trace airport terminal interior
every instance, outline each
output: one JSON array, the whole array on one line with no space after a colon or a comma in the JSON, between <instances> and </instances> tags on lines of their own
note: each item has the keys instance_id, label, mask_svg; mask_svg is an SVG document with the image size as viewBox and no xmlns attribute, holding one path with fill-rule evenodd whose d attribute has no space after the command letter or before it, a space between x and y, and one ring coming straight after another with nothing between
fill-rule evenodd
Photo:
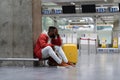
<instances>
[{"instance_id":1,"label":"airport terminal interior","mask_svg":"<svg viewBox=\"0 0 120 80\"><path fill-rule=\"evenodd\" d=\"M2 17L0 20L0 75L0 79L3 80L120 80L120 24L120 0L9 0L11 1L5 0L0 0L0 17ZM76 46L76 52L71 52L75 48L68 49L65 53L68 57L67 57L72 63L71 59L75 60L75 67L48 66L47 62L48 60L43 61L39 61L39 66L36 67L34 64L34 60L28 60L27 58L33 58L33 51L34 43L38 37L40 32L47 32L49 26L53 26L57 27L57 28L62 40L62 47L64 52L64 44L72 44ZM19 58L26 58L25 60L19 60ZM13 61L12 58L16 58Z\"/></svg>"}]
</instances>

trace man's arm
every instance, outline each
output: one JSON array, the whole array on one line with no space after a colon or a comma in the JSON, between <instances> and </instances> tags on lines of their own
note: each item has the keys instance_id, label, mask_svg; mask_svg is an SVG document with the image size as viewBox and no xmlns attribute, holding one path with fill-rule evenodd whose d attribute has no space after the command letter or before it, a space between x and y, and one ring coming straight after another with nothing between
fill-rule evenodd
<instances>
[{"instance_id":1,"label":"man's arm","mask_svg":"<svg viewBox=\"0 0 120 80\"><path fill-rule=\"evenodd\" d=\"M62 41L60 35L58 33L57 38L53 39L52 39L51 43L52 41L52 44L59 46L63 45L62 44Z\"/></svg>"},{"instance_id":2,"label":"man's arm","mask_svg":"<svg viewBox=\"0 0 120 80\"><path fill-rule=\"evenodd\" d=\"M39 40L41 48L43 48L47 46L49 46L53 47L54 45L50 43L48 43L48 38L45 34L41 34L39 38Z\"/></svg>"}]
</instances>

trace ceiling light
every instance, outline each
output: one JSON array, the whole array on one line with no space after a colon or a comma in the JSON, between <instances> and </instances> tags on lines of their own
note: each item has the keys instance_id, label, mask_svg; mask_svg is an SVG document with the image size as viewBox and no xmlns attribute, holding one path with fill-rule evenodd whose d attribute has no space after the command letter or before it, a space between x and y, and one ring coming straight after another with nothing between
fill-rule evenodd
<instances>
[{"instance_id":1,"label":"ceiling light","mask_svg":"<svg viewBox=\"0 0 120 80\"><path fill-rule=\"evenodd\" d=\"M107 0L104 0L104 2L107 2Z\"/></svg>"},{"instance_id":2,"label":"ceiling light","mask_svg":"<svg viewBox=\"0 0 120 80\"><path fill-rule=\"evenodd\" d=\"M72 22L72 20L68 20L68 22Z\"/></svg>"},{"instance_id":3,"label":"ceiling light","mask_svg":"<svg viewBox=\"0 0 120 80\"><path fill-rule=\"evenodd\" d=\"M75 5L75 3L73 2L70 3L73 5Z\"/></svg>"}]
</instances>

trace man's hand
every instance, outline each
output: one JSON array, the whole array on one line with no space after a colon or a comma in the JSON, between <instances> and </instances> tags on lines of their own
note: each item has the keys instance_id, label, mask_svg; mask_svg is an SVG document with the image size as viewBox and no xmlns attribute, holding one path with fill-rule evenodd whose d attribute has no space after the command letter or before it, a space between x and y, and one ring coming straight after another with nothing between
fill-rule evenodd
<instances>
[{"instance_id":1,"label":"man's hand","mask_svg":"<svg viewBox=\"0 0 120 80\"><path fill-rule=\"evenodd\" d=\"M56 27L55 31L55 35L58 36L59 36L58 29Z\"/></svg>"}]
</instances>

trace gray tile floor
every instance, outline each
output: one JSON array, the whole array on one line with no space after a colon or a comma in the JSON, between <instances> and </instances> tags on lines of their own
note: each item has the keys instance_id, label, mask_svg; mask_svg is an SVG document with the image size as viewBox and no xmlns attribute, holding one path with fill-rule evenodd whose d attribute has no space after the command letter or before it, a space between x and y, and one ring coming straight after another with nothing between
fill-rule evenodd
<instances>
[{"instance_id":1,"label":"gray tile floor","mask_svg":"<svg viewBox=\"0 0 120 80\"><path fill-rule=\"evenodd\" d=\"M79 56L79 60L76 66L76 67L68 68L64 68L48 67L40 67L36 68L32 67L0 67L0 80L120 80L120 54L116 53L110 53L112 54L107 53L109 54L89 54L91 55L86 54L82 54Z\"/></svg>"}]
</instances>

